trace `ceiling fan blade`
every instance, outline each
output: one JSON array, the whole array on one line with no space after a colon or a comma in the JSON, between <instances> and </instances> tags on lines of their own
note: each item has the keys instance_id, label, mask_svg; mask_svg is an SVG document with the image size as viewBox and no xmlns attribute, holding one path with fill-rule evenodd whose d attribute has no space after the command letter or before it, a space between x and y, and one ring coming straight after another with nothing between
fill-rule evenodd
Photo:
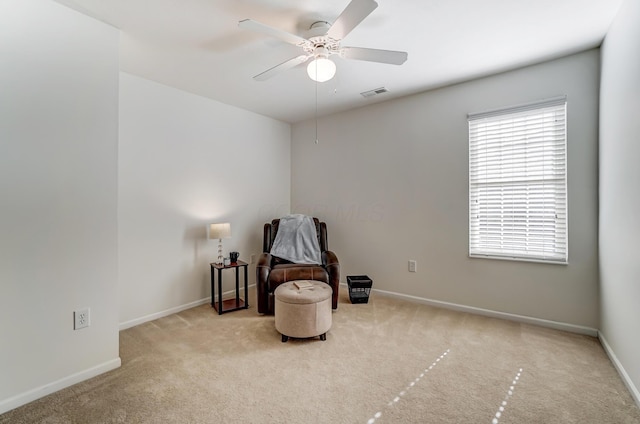
<instances>
[{"instance_id":1,"label":"ceiling fan blade","mask_svg":"<svg viewBox=\"0 0 640 424\"><path fill-rule=\"evenodd\" d=\"M327 34L329 37L335 40L341 40L348 34L363 20L374 10L378 7L378 3L373 0L352 0L350 4L343 11L330 28Z\"/></svg>"},{"instance_id":2,"label":"ceiling fan blade","mask_svg":"<svg viewBox=\"0 0 640 424\"><path fill-rule=\"evenodd\" d=\"M408 56L407 52L385 50L354 47L343 47L340 51L340 55L346 59L358 60L376 62L399 65L403 64L407 60Z\"/></svg>"},{"instance_id":3,"label":"ceiling fan blade","mask_svg":"<svg viewBox=\"0 0 640 424\"><path fill-rule=\"evenodd\" d=\"M298 46L302 46L306 44L310 44L310 42L304 38L270 26L248 19L239 21L238 26L241 28L262 34L277 38L288 43Z\"/></svg>"},{"instance_id":4,"label":"ceiling fan blade","mask_svg":"<svg viewBox=\"0 0 640 424\"><path fill-rule=\"evenodd\" d=\"M281 72L285 71L305 62L313 55L301 55L288 60L265 71L253 77L256 81L264 81L272 77Z\"/></svg>"}]
</instances>

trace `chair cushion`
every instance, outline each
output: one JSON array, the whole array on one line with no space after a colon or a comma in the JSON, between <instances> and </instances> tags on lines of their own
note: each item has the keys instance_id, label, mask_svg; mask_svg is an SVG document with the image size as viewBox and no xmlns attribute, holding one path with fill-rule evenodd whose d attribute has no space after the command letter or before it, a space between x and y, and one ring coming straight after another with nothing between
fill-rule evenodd
<instances>
[{"instance_id":1,"label":"chair cushion","mask_svg":"<svg viewBox=\"0 0 640 424\"><path fill-rule=\"evenodd\" d=\"M299 280L314 280L329 283L329 275L325 268L319 265L293 264L280 264L272 268L269 277L269 285L270 291L272 291L281 284L288 281Z\"/></svg>"}]
</instances>

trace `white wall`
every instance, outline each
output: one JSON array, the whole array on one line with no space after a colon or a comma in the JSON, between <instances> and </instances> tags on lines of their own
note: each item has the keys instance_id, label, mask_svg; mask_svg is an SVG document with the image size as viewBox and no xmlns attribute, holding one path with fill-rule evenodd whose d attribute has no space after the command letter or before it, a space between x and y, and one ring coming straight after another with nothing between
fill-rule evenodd
<instances>
[{"instance_id":1,"label":"white wall","mask_svg":"<svg viewBox=\"0 0 640 424\"><path fill-rule=\"evenodd\" d=\"M630 385L636 400L640 405L640 338L637 333L640 322L640 261L638 255L638 240L640 236L640 167L637 162L640 155L640 145L638 136L640 132L640 25L640 0L627 0L623 5L606 38L602 48L602 66L600 126L600 239L601 317L601 332L613 353L618 366Z\"/></svg>"},{"instance_id":2,"label":"white wall","mask_svg":"<svg viewBox=\"0 0 640 424\"><path fill-rule=\"evenodd\" d=\"M207 240L207 225L214 222L231 222L232 238L223 240L224 255L233 250L240 251L240 259L250 262L250 254L262 252L262 224L289 211L290 187L290 125L125 73L121 73L120 86L119 203L118 209L119 229L120 321L123 328L199 303L210 296L210 262L216 258L218 240ZM234 282L233 271L225 271L223 291L231 290ZM255 269L253 264L249 269L249 283L255 282ZM255 299L249 299L250 305L255 305Z\"/></svg>"},{"instance_id":3,"label":"white wall","mask_svg":"<svg viewBox=\"0 0 640 424\"><path fill-rule=\"evenodd\" d=\"M308 121L294 125L292 131L292 211L315 215L327 221L330 246L340 258L343 282L346 275L367 274L373 279L375 288L417 297L581 326L590 331L598 327L597 204L597 154L599 51L593 50L551 62L378 104L320 119L318 123L319 143L315 145L315 121ZM468 137L467 114L562 95L568 95L569 266L468 258ZM417 273L408 273L408 259L417 259Z\"/></svg>"},{"instance_id":4,"label":"white wall","mask_svg":"<svg viewBox=\"0 0 640 424\"><path fill-rule=\"evenodd\" d=\"M117 299L117 155L118 31L49 0L5 0L0 3L0 365L0 413L91 376L119 366ZM83 307L91 307L91 327L73 331L73 311Z\"/></svg>"}]
</instances>

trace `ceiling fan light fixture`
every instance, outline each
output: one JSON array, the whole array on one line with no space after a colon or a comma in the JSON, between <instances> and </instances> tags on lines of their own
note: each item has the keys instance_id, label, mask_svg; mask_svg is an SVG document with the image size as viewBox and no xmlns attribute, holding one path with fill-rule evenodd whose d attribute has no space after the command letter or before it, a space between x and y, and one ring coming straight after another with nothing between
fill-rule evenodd
<instances>
[{"instance_id":1,"label":"ceiling fan light fixture","mask_svg":"<svg viewBox=\"0 0 640 424\"><path fill-rule=\"evenodd\" d=\"M306 38L248 19L241 20L238 25L242 28L262 34L277 38L302 50L303 54L285 61L253 77L256 81L265 81L280 72L291 69L310 60L307 67L307 73L312 80L318 82L324 82L334 78L336 71L336 64L328 58L332 55L338 55L343 59L367 61L388 64L400 65L407 61L407 52L356 47L341 46L341 41L368 16L379 6L376 0L352 0L332 24L325 21L317 21L312 24Z\"/></svg>"},{"instance_id":2,"label":"ceiling fan light fixture","mask_svg":"<svg viewBox=\"0 0 640 424\"><path fill-rule=\"evenodd\" d=\"M308 64L307 69L308 74L311 79L317 82L325 82L333 78L336 72L336 66L334 62L329 59L326 56L320 55Z\"/></svg>"}]
</instances>

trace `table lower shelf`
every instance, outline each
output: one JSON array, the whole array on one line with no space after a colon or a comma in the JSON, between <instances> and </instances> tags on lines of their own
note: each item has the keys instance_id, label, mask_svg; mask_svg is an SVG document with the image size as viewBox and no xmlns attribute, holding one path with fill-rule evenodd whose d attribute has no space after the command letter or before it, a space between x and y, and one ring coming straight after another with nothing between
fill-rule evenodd
<instances>
[{"instance_id":1,"label":"table lower shelf","mask_svg":"<svg viewBox=\"0 0 640 424\"><path fill-rule=\"evenodd\" d=\"M234 311L242 309L248 309L249 304L245 304L245 301L241 298L236 305L236 298L227 299L222 301L222 309L220 310L218 309L219 305L217 301L213 305L214 309L220 314Z\"/></svg>"}]
</instances>

